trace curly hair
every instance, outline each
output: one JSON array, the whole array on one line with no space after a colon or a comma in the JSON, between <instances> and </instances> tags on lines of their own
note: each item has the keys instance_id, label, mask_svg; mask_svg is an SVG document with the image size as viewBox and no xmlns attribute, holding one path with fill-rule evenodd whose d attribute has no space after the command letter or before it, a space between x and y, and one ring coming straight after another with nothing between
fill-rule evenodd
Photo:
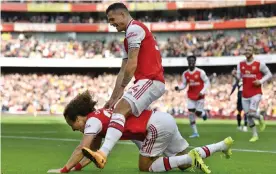
<instances>
[{"instance_id":1,"label":"curly hair","mask_svg":"<svg viewBox=\"0 0 276 174\"><path fill-rule=\"evenodd\" d=\"M95 106L97 102L93 100L93 98L89 92L88 90L84 92L80 94L79 94L73 99L69 102L65 108L64 113L63 112L64 117L74 122L76 121L77 116L81 116L85 117L86 116L90 113L96 110L95 107Z\"/></svg>"}]
</instances>

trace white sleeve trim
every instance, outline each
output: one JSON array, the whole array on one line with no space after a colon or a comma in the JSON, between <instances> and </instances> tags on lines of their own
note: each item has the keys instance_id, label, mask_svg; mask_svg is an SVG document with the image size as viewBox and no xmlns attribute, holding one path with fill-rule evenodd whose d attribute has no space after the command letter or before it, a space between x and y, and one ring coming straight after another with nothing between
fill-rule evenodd
<instances>
[{"instance_id":1,"label":"white sleeve trim","mask_svg":"<svg viewBox=\"0 0 276 174\"><path fill-rule=\"evenodd\" d=\"M92 117L87 120L85 125L84 134L93 134L97 135L102 129L102 123L98 118Z\"/></svg>"},{"instance_id":2,"label":"white sleeve trim","mask_svg":"<svg viewBox=\"0 0 276 174\"><path fill-rule=\"evenodd\" d=\"M269 69L266 65L265 63L261 62L260 63L260 70L264 75L262 79L260 81L262 85L264 83L272 77L272 75Z\"/></svg>"},{"instance_id":3,"label":"white sleeve trim","mask_svg":"<svg viewBox=\"0 0 276 174\"><path fill-rule=\"evenodd\" d=\"M141 26L137 25L130 25L127 30L126 33L126 37L128 44L128 49L133 48L140 48L140 45L142 41L145 37L146 34L144 29Z\"/></svg>"},{"instance_id":4,"label":"white sleeve trim","mask_svg":"<svg viewBox=\"0 0 276 174\"><path fill-rule=\"evenodd\" d=\"M206 92L210 85L209 79L204 70L200 69L200 76L204 83L204 87L203 88L200 92L202 94L206 94Z\"/></svg>"}]
</instances>

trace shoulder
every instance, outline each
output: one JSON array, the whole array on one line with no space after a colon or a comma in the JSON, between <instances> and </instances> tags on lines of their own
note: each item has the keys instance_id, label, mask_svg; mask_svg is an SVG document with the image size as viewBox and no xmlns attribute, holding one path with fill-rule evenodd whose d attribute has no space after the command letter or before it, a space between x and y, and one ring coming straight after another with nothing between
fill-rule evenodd
<instances>
[{"instance_id":1,"label":"shoulder","mask_svg":"<svg viewBox=\"0 0 276 174\"><path fill-rule=\"evenodd\" d=\"M184 76L188 75L189 74L189 70L185 70L182 74Z\"/></svg>"},{"instance_id":2,"label":"shoulder","mask_svg":"<svg viewBox=\"0 0 276 174\"><path fill-rule=\"evenodd\" d=\"M126 38L132 37L137 35L141 33L145 33L145 30L139 25L135 24L131 24L128 28L126 32Z\"/></svg>"},{"instance_id":3,"label":"shoulder","mask_svg":"<svg viewBox=\"0 0 276 174\"><path fill-rule=\"evenodd\" d=\"M201 74L206 74L206 73L203 69L196 67L196 71L200 73Z\"/></svg>"}]
</instances>

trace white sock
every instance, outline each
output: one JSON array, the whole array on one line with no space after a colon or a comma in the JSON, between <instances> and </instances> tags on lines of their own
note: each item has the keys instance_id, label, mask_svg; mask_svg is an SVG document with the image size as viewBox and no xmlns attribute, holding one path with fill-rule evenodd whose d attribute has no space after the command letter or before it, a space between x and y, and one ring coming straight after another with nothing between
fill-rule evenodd
<instances>
[{"instance_id":1,"label":"white sock","mask_svg":"<svg viewBox=\"0 0 276 174\"><path fill-rule=\"evenodd\" d=\"M116 113L113 113L110 121L109 126L107 130L104 142L100 149L107 157L108 155L117 142L121 137L124 130L125 120L125 119L124 115Z\"/></svg>"},{"instance_id":2,"label":"white sock","mask_svg":"<svg viewBox=\"0 0 276 174\"><path fill-rule=\"evenodd\" d=\"M213 144L208 145L201 147L200 147L195 148L199 153L202 158L206 158L212 155L213 153L218 152L225 150L226 150L227 147L225 143L223 142L225 141L223 141Z\"/></svg>"},{"instance_id":3,"label":"white sock","mask_svg":"<svg viewBox=\"0 0 276 174\"><path fill-rule=\"evenodd\" d=\"M190 156L186 154L186 155L177 156L169 157L161 157L154 161L149 169L150 172L162 172L172 170L170 169L176 168L182 165L187 164L191 164L192 162L192 160Z\"/></svg>"},{"instance_id":4,"label":"white sock","mask_svg":"<svg viewBox=\"0 0 276 174\"><path fill-rule=\"evenodd\" d=\"M197 135L198 132L196 124L195 123L191 125L193 132L194 133L196 133Z\"/></svg>"},{"instance_id":5,"label":"white sock","mask_svg":"<svg viewBox=\"0 0 276 174\"><path fill-rule=\"evenodd\" d=\"M257 129L255 125L253 128L252 126L252 130L253 136L258 136Z\"/></svg>"}]
</instances>

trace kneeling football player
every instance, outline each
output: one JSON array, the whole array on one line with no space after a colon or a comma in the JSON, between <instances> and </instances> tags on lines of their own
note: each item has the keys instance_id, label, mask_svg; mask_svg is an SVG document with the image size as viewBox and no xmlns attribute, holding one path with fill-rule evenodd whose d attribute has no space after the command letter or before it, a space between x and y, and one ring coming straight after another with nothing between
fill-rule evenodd
<instances>
[{"instance_id":1,"label":"kneeling football player","mask_svg":"<svg viewBox=\"0 0 276 174\"><path fill-rule=\"evenodd\" d=\"M206 158L216 152L222 152L228 159L231 155L231 148L233 141L231 137L228 137L222 141L217 143L195 148L189 152L187 150L189 144L181 135L174 119L170 114L162 112L156 112L149 110L143 111L139 117L131 116L126 120L126 123L121 140L131 140L136 144L140 151L139 162L139 170L146 172L159 172L168 171L174 168L178 168L182 170L189 168L189 167L201 169L204 173L210 173L210 171L201 158ZM101 141L105 136L108 127L117 125L109 121L112 114L112 110L101 109L97 110L94 107L96 103L88 91L86 91L73 99L66 107L64 112L64 116L69 126L71 126L74 131L76 130L84 133L83 138L80 143L75 149L70 158L63 168L49 170L48 173L67 173L73 170L80 170L91 162L94 162L98 168L103 168L104 164L97 162L91 154L92 152L100 147Z\"/></svg>"}]
</instances>

